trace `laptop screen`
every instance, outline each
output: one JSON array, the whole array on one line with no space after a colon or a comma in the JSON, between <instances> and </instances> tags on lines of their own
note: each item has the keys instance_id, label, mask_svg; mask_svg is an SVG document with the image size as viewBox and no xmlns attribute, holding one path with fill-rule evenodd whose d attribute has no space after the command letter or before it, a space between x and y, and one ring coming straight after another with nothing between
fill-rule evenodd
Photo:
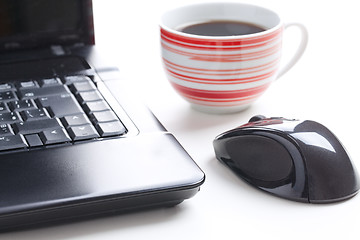
<instances>
[{"instance_id":1,"label":"laptop screen","mask_svg":"<svg viewBox=\"0 0 360 240\"><path fill-rule=\"evenodd\" d=\"M33 48L55 45L90 44L94 44L92 17L92 6L91 1L87 0L0 0L0 51L7 51L16 49Z\"/></svg>"}]
</instances>

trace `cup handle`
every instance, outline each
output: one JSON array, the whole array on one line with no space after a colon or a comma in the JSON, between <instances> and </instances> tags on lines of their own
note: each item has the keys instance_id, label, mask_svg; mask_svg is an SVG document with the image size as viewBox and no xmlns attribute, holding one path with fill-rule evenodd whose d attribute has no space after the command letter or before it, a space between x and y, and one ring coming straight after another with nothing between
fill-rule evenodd
<instances>
[{"instance_id":1,"label":"cup handle","mask_svg":"<svg viewBox=\"0 0 360 240\"><path fill-rule=\"evenodd\" d=\"M276 79L278 79L294 66L301 57L303 54L306 48L308 41L308 34L307 30L304 25L303 25L299 23L286 23L284 27L285 30L290 27L297 27L299 28L301 32L302 38L297 50L294 55L285 66L284 66L280 69L278 75L277 73Z\"/></svg>"}]
</instances>

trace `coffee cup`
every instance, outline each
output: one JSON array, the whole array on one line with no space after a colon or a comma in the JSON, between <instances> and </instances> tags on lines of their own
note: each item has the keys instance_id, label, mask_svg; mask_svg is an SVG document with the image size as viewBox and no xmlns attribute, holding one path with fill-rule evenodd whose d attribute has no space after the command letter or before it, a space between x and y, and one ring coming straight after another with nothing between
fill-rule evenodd
<instances>
[{"instance_id":1,"label":"coffee cup","mask_svg":"<svg viewBox=\"0 0 360 240\"><path fill-rule=\"evenodd\" d=\"M230 113L242 111L247 108L262 95L272 82L280 77L285 73L300 59L307 45L308 35L305 27L299 23L292 23L284 24L278 15L273 11L259 6L237 3L203 3L176 8L163 14L160 25L161 41L161 51L164 68L168 79L174 89L196 109L207 113ZM296 52L286 64L281 63L283 31L290 27L296 27L300 29L301 35L301 40Z\"/></svg>"}]
</instances>

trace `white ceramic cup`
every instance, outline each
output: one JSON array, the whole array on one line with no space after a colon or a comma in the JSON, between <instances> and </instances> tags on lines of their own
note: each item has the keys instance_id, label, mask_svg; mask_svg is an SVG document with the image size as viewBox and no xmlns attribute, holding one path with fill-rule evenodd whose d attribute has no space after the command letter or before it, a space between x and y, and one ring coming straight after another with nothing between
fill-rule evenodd
<instances>
[{"instance_id":1,"label":"white ceramic cup","mask_svg":"<svg viewBox=\"0 0 360 240\"><path fill-rule=\"evenodd\" d=\"M296 23L284 24L276 13L266 8L247 4L235 3L206 3L186 6L168 11L162 16L160 25L162 57L168 79L172 85L181 96L192 104L195 109L210 113L231 113L241 111L250 106L269 86L273 81L277 79L290 69L301 57L307 45L308 35L306 29L302 24ZM186 25L190 25L210 21L236 21L248 23L263 27L265 31L244 35L220 36L207 36L185 33L178 30ZM301 31L302 39L295 54L288 63L280 67L280 62L282 47L282 39L283 31L291 26L298 27Z\"/></svg>"}]
</instances>

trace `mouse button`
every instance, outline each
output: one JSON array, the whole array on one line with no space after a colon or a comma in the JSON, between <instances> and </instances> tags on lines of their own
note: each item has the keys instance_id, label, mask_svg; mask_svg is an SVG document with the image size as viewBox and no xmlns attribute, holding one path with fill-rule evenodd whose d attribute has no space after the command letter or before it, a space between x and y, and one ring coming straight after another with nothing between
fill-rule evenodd
<instances>
[{"instance_id":1,"label":"mouse button","mask_svg":"<svg viewBox=\"0 0 360 240\"><path fill-rule=\"evenodd\" d=\"M261 120L255 121L249 121L249 122L238 127L239 128L257 127L261 127L275 125L280 125L284 122L283 119L277 118L266 118Z\"/></svg>"},{"instance_id":2,"label":"mouse button","mask_svg":"<svg viewBox=\"0 0 360 240\"><path fill-rule=\"evenodd\" d=\"M250 122L245 124L238 127L238 129L247 129L251 128L256 129L262 129L267 130L265 129L280 131L288 133L292 133L296 129L297 125L301 123L299 120L295 120L295 119L290 120L282 118L269 118L258 121L252 122Z\"/></svg>"},{"instance_id":3,"label":"mouse button","mask_svg":"<svg viewBox=\"0 0 360 240\"><path fill-rule=\"evenodd\" d=\"M249 121L250 122L256 122L261 120L266 119L266 117L262 115L256 115L252 117L251 117Z\"/></svg>"},{"instance_id":4,"label":"mouse button","mask_svg":"<svg viewBox=\"0 0 360 240\"><path fill-rule=\"evenodd\" d=\"M284 146L283 146L278 142L270 138L256 135L244 135L231 139L227 144L227 152L237 168L242 173L248 178L261 181L270 182L280 181L286 179L292 173L293 165L292 157L291 156Z\"/></svg>"}]
</instances>

